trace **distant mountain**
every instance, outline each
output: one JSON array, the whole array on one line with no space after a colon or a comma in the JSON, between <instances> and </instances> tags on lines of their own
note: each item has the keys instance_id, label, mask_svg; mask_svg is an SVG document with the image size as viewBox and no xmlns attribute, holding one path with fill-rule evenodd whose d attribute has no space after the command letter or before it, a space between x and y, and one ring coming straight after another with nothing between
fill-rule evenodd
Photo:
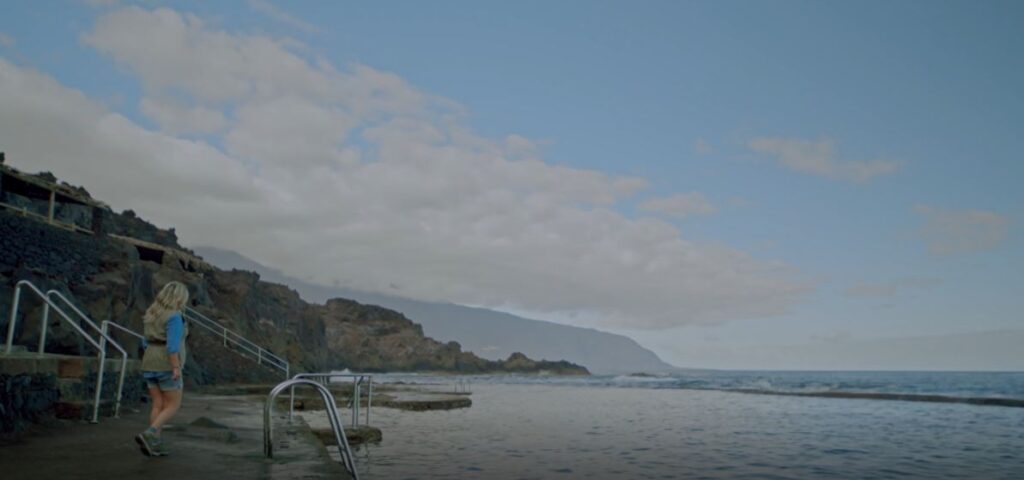
<instances>
[{"instance_id":1,"label":"distant mountain","mask_svg":"<svg viewBox=\"0 0 1024 480\"><path fill-rule=\"evenodd\" d=\"M307 301L323 303L332 298L346 298L399 311L412 320L422 325L425 335L443 341L453 340L459 342L463 348L487 359L504 359L514 352L521 352L535 359L565 360L586 366L592 373L663 372L677 369L627 337L595 330L524 318L502 312L447 303L425 302L387 295L316 285L290 277L275 269L264 266L235 252L211 247L197 247L193 250L212 264L221 268L255 271L266 281L284 284L293 288Z\"/></svg>"}]
</instances>

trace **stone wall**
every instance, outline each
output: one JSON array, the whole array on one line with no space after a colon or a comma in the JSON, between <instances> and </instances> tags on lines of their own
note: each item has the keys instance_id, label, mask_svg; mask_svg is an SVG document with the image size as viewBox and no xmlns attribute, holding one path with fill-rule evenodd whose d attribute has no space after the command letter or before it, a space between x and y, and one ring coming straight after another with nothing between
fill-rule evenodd
<instances>
[{"instance_id":1,"label":"stone wall","mask_svg":"<svg viewBox=\"0 0 1024 480\"><path fill-rule=\"evenodd\" d=\"M8 276L18 270L26 270L39 272L51 277L59 277L68 282L79 283L100 271L100 262L103 246L92 236L53 227L34 219L21 216L7 210L0 210L0 274Z\"/></svg>"},{"instance_id":2,"label":"stone wall","mask_svg":"<svg viewBox=\"0 0 1024 480\"><path fill-rule=\"evenodd\" d=\"M115 214L111 212L104 212L102 220L102 230L108 233L116 234L134 238L182 250L187 250L178 245L176 233L173 228L165 230L160 229L148 222L140 218L131 210L127 210L121 214Z\"/></svg>"},{"instance_id":3,"label":"stone wall","mask_svg":"<svg viewBox=\"0 0 1024 480\"><path fill-rule=\"evenodd\" d=\"M83 285L102 272L106 264L115 258L128 258L134 253L132 249L89 235L52 227L42 222L0 209L0 341L5 341L10 315L10 309L16 281L29 280L44 291L53 288L67 295L76 286ZM42 303L34 294L23 290L15 334L16 344L34 345L38 338ZM51 315L52 336L46 350L53 353L91 354L95 352L55 315Z\"/></svg>"},{"instance_id":4,"label":"stone wall","mask_svg":"<svg viewBox=\"0 0 1024 480\"><path fill-rule=\"evenodd\" d=\"M10 375L0 374L0 439L12 439L27 428L31 423L38 423L51 416L60 396L55 375L49 374L26 374Z\"/></svg>"}]
</instances>

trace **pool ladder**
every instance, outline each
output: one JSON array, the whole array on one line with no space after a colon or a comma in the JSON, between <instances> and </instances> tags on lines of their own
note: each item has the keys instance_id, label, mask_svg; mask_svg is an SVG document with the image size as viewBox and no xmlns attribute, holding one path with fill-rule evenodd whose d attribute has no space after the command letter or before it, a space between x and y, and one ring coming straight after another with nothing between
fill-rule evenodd
<instances>
[{"instance_id":1,"label":"pool ladder","mask_svg":"<svg viewBox=\"0 0 1024 480\"><path fill-rule=\"evenodd\" d=\"M285 390L304 385L313 387L320 393L334 434L338 450L346 470L350 473L354 480L359 480L352 453L342 426L334 397L326 386L311 380L296 378L279 383L269 394L264 407L264 453L267 458L273 458L273 427L272 416L273 406L278 395Z\"/></svg>"}]
</instances>

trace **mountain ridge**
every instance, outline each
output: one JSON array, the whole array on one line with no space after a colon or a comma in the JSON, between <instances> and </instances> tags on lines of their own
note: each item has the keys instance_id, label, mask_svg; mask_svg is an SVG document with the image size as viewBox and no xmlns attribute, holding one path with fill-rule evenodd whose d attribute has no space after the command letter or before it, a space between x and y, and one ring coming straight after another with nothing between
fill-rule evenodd
<instances>
[{"instance_id":1,"label":"mountain ridge","mask_svg":"<svg viewBox=\"0 0 1024 480\"><path fill-rule=\"evenodd\" d=\"M564 325L548 321L526 318L485 308L415 300L391 295L367 292L340 287L329 287L315 284L291 277L276 269L261 264L234 251L208 246L193 246L193 250L207 261L220 267L254 271L266 280L287 285L296 290L307 302L324 303L333 298L349 298L365 303L383 306L401 312L421 325L426 335L445 341L456 341L467 350L487 359L502 359L515 352L521 352L533 358L546 359L563 359L585 366L594 373L666 372L679 369L661 360L658 356L629 337L589 328Z\"/></svg>"}]
</instances>

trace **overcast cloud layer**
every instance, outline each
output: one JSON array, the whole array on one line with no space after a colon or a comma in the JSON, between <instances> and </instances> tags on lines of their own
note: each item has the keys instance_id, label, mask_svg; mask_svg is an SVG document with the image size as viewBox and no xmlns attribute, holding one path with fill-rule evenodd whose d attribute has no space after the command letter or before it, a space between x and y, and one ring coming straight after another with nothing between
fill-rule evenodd
<instances>
[{"instance_id":1,"label":"overcast cloud layer","mask_svg":"<svg viewBox=\"0 0 1024 480\"><path fill-rule=\"evenodd\" d=\"M625 216L614 207L624 199L644 193L646 180L546 164L532 141L512 134L501 140L482 138L466 128L462 106L418 90L399 77L361 64L339 69L322 60L306 58L295 41L219 31L198 18L166 9L152 11L131 7L105 14L81 40L139 79L145 92L138 109L161 130L149 130L40 72L0 60L0 142L14 165L30 170L51 170L60 177L85 186L118 209L131 208L164 227L176 226L184 242L232 248L289 274L316 282L424 299L556 313L590 312L590 323L653 329L783 313L806 288L785 265L753 258L736 248L687 242L675 226L655 218ZM681 215L715 211L696 191L646 203L647 209ZM861 181L890 170L870 163L835 175Z\"/></svg>"}]
</instances>

